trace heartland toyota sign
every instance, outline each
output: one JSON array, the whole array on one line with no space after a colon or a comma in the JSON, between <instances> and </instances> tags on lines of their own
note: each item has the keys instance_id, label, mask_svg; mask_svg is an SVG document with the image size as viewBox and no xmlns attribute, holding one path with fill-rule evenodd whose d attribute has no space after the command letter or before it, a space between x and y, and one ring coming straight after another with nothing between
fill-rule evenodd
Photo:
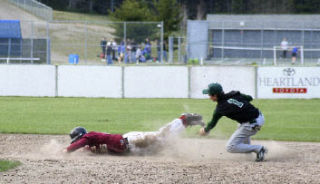
<instances>
[{"instance_id":1,"label":"heartland toyota sign","mask_svg":"<svg viewBox=\"0 0 320 184\"><path fill-rule=\"evenodd\" d=\"M257 75L257 97L260 98L320 98L320 68L316 67L259 67Z\"/></svg>"}]
</instances>

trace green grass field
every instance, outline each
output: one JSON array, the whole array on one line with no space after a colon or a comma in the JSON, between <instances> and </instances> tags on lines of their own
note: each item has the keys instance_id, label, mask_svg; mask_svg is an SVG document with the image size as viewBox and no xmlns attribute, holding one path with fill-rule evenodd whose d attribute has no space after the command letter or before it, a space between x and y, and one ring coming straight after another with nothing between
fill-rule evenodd
<instances>
[{"instance_id":1,"label":"green grass field","mask_svg":"<svg viewBox=\"0 0 320 184\"><path fill-rule=\"evenodd\" d=\"M2 172L16 167L22 164L20 163L22 162L17 161L1 160L0 161L0 172Z\"/></svg>"},{"instance_id":2,"label":"green grass field","mask_svg":"<svg viewBox=\"0 0 320 184\"><path fill-rule=\"evenodd\" d=\"M86 13L74 12L60 11L54 10L53 13L53 19L56 20L78 20L95 21L109 21L109 20L108 16L104 15L94 14Z\"/></svg>"},{"instance_id":3,"label":"green grass field","mask_svg":"<svg viewBox=\"0 0 320 184\"><path fill-rule=\"evenodd\" d=\"M50 98L20 97L0 97L0 133L7 133L58 134L68 134L70 130L76 126L83 126L90 131L92 130L113 133L125 133L131 131L153 131L177 117L184 112L195 112L203 115L206 122L210 120L216 104L207 99L120 99L98 98ZM283 99L279 100L254 100L253 102L264 114L266 121L265 125L260 133L253 137L255 139L296 141L320 141L319 131L320 133L320 99L303 100L301 99ZM227 138L233 133L237 126L235 122L226 118L222 118L213 130L208 137L223 139ZM197 134L199 127L190 127L184 136L191 137L199 137Z\"/></svg>"}]
</instances>

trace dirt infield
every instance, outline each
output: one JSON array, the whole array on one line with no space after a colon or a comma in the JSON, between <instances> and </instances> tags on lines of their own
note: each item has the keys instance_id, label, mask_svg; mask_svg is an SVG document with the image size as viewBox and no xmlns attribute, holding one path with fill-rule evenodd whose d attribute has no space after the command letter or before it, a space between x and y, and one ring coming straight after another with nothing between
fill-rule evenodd
<instances>
[{"instance_id":1,"label":"dirt infield","mask_svg":"<svg viewBox=\"0 0 320 184\"><path fill-rule=\"evenodd\" d=\"M22 162L22 165L9 171L0 173L0 183L270 183L320 183L320 143L275 142L271 141L258 142L267 146L269 150L266 161L261 163L253 162L255 155L245 154L230 154L226 152L224 148L225 140L199 139L183 139L178 141L178 144L171 146L155 155L124 155L120 156L112 155L95 155L91 153L77 152L70 154L62 154L61 149L67 146L70 139L66 136L38 135L20 135L0 134L0 159L18 160Z\"/></svg>"}]
</instances>

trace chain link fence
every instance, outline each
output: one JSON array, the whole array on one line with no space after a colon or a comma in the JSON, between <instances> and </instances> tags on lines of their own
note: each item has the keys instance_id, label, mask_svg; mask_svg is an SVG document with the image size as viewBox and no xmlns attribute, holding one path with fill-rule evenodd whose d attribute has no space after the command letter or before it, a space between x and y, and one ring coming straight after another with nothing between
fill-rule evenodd
<instances>
[{"instance_id":1,"label":"chain link fence","mask_svg":"<svg viewBox=\"0 0 320 184\"><path fill-rule=\"evenodd\" d=\"M218 20L202 21L188 21L188 54L189 58L203 58L207 64L243 64L276 65L298 64L298 62L305 65L320 65L320 29L319 22L320 16L300 16L296 15L292 16L288 15L280 16L263 15L259 16L222 16L212 16L212 19Z\"/></svg>"},{"instance_id":2,"label":"chain link fence","mask_svg":"<svg viewBox=\"0 0 320 184\"><path fill-rule=\"evenodd\" d=\"M220 61L233 61L240 62L247 58L247 61L257 62L261 64L272 64L276 63L281 64L290 63L293 50L298 48L297 57L305 63L313 64L318 63L320 56L320 28L308 28L308 22L298 23L290 25L288 22L275 21L269 22L226 22L209 22L212 26L209 32L208 59L217 59Z\"/></svg>"},{"instance_id":3,"label":"chain link fence","mask_svg":"<svg viewBox=\"0 0 320 184\"><path fill-rule=\"evenodd\" d=\"M24 9L29 12L47 21L49 21L53 20L53 13L52 8L49 7L35 0L7 0L10 2L23 9Z\"/></svg>"},{"instance_id":4,"label":"chain link fence","mask_svg":"<svg viewBox=\"0 0 320 184\"><path fill-rule=\"evenodd\" d=\"M49 37L51 40L51 55L52 63L59 64L65 63L69 61L70 54L79 56L79 64L118 64L122 63L127 64L131 63L160 62L162 59L157 57L157 42L161 43L163 40L163 35L162 22L112 22L62 21L51 21L49 25Z\"/></svg>"},{"instance_id":5,"label":"chain link fence","mask_svg":"<svg viewBox=\"0 0 320 184\"><path fill-rule=\"evenodd\" d=\"M66 64L70 63L77 64L95 65L112 64L149 63L162 63L162 59L161 55L163 48L159 46L163 44L163 22L129 22L81 21L52 21L46 22L20 21L22 39L18 41L14 41L9 39L0 42L1 48L3 51L0 57L5 58L9 58L9 63L25 63ZM15 46L20 48L21 52L14 54L8 50L13 51ZM8 60L0 60L0 62L8 62Z\"/></svg>"},{"instance_id":6,"label":"chain link fence","mask_svg":"<svg viewBox=\"0 0 320 184\"><path fill-rule=\"evenodd\" d=\"M188 62L187 57L186 42L186 41L185 37L177 36L172 36L168 38L168 59L169 64L170 63L185 64L189 63Z\"/></svg>"}]
</instances>

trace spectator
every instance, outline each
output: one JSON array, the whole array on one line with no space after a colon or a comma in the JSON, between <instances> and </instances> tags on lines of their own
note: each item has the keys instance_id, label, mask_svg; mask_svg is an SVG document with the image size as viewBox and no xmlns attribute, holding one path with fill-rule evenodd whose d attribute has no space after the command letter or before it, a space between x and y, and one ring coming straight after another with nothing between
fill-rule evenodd
<instances>
[{"instance_id":1,"label":"spectator","mask_svg":"<svg viewBox=\"0 0 320 184\"><path fill-rule=\"evenodd\" d=\"M116 60L116 54L117 48L117 44L115 40L112 40L111 45L112 43L112 60Z\"/></svg>"},{"instance_id":2,"label":"spectator","mask_svg":"<svg viewBox=\"0 0 320 184\"><path fill-rule=\"evenodd\" d=\"M161 44L159 40L156 40L157 48L157 61L161 62Z\"/></svg>"},{"instance_id":3,"label":"spectator","mask_svg":"<svg viewBox=\"0 0 320 184\"><path fill-rule=\"evenodd\" d=\"M288 42L286 38L282 38L284 39L281 41L282 56L285 60L286 56L288 48Z\"/></svg>"},{"instance_id":4,"label":"spectator","mask_svg":"<svg viewBox=\"0 0 320 184\"><path fill-rule=\"evenodd\" d=\"M291 52L292 58L292 62L291 60L292 64L295 64L298 52L298 47L294 46L292 48L292 54Z\"/></svg>"},{"instance_id":5,"label":"spectator","mask_svg":"<svg viewBox=\"0 0 320 184\"><path fill-rule=\"evenodd\" d=\"M131 57L133 63L137 62L136 61L136 56L137 46L134 40L132 40L132 43L130 44L132 44Z\"/></svg>"},{"instance_id":6,"label":"spectator","mask_svg":"<svg viewBox=\"0 0 320 184\"><path fill-rule=\"evenodd\" d=\"M140 61L141 63L141 57L143 56L142 53L141 48L139 45L136 52L136 59L137 65Z\"/></svg>"},{"instance_id":7,"label":"spectator","mask_svg":"<svg viewBox=\"0 0 320 184\"><path fill-rule=\"evenodd\" d=\"M167 43L168 42L164 41L163 46L163 57L164 61L168 62L166 61L168 61L167 58L167 52L168 50Z\"/></svg>"},{"instance_id":8,"label":"spectator","mask_svg":"<svg viewBox=\"0 0 320 184\"><path fill-rule=\"evenodd\" d=\"M161 42L158 40L156 40L157 44L157 52L158 56L157 54L157 59L159 62L165 61L167 61L167 46L166 42L163 42L163 51L162 49L163 54L163 58L162 58L161 57ZM160 60L162 59L162 60L162 61Z\"/></svg>"},{"instance_id":9,"label":"spectator","mask_svg":"<svg viewBox=\"0 0 320 184\"><path fill-rule=\"evenodd\" d=\"M146 60L150 60L151 58L151 44L148 38L146 38L145 42L144 55L146 59Z\"/></svg>"},{"instance_id":10,"label":"spectator","mask_svg":"<svg viewBox=\"0 0 320 184\"><path fill-rule=\"evenodd\" d=\"M102 54L100 56L101 58L105 58L106 54L106 46L107 42L105 37L103 37L100 43L101 48L102 50Z\"/></svg>"},{"instance_id":11,"label":"spectator","mask_svg":"<svg viewBox=\"0 0 320 184\"><path fill-rule=\"evenodd\" d=\"M127 42L126 51L126 62L127 60L126 64L127 62L130 63L132 62L131 55L132 57L132 44L130 40L128 38Z\"/></svg>"},{"instance_id":12,"label":"spectator","mask_svg":"<svg viewBox=\"0 0 320 184\"><path fill-rule=\"evenodd\" d=\"M112 57L112 40L107 43L107 48L106 52L107 56L106 58L107 62L108 65L113 64Z\"/></svg>"},{"instance_id":13,"label":"spectator","mask_svg":"<svg viewBox=\"0 0 320 184\"><path fill-rule=\"evenodd\" d=\"M118 47L118 62L120 63L124 60L125 48L125 44L123 40L120 45Z\"/></svg>"}]
</instances>

